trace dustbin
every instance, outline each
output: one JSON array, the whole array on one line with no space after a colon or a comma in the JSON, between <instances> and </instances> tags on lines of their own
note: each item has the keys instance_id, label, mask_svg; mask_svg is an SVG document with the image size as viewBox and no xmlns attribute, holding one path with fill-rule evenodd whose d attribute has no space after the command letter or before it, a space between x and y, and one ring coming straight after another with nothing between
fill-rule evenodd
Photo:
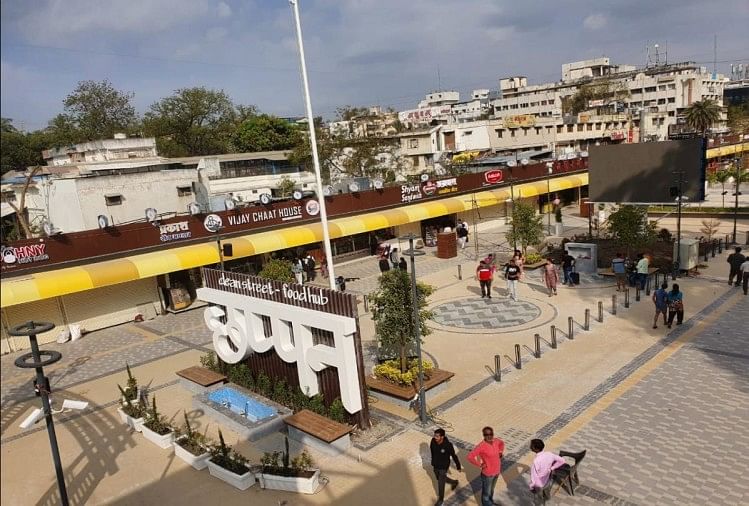
<instances>
[{"instance_id":1,"label":"dustbin","mask_svg":"<svg viewBox=\"0 0 749 506\"><path fill-rule=\"evenodd\" d=\"M457 238L455 232L444 232L438 233L437 240L437 257L443 259L453 258L457 256Z\"/></svg>"}]
</instances>

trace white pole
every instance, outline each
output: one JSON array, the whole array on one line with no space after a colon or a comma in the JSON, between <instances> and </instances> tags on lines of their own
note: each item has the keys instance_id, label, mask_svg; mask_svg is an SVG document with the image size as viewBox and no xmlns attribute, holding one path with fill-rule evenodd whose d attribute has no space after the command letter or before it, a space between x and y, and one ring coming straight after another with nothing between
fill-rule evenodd
<instances>
[{"instance_id":1,"label":"white pole","mask_svg":"<svg viewBox=\"0 0 749 506\"><path fill-rule=\"evenodd\" d=\"M316 191L320 206L320 213L323 235L324 246L328 269L330 288L336 290L335 275L328 226L326 204L322 184L321 173L311 101L305 60L298 4L298 0L289 0L294 14L302 77L305 100L305 105L310 137L310 141L316 180Z\"/></svg>"}]
</instances>

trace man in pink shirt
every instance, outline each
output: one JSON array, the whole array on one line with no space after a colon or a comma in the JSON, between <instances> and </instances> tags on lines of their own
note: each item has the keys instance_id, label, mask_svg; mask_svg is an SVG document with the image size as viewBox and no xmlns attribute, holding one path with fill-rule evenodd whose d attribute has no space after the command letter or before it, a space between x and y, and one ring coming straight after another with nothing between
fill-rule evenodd
<instances>
[{"instance_id":1,"label":"man in pink shirt","mask_svg":"<svg viewBox=\"0 0 749 506\"><path fill-rule=\"evenodd\" d=\"M481 468L481 481L482 485L481 500L482 506L493 506L493 495L497 480L501 472L501 460L504 450L504 442L500 439L494 439L492 427L485 427L482 429L483 439L468 455L467 460L472 464Z\"/></svg>"},{"instance_id":2,"label":"man in pink shirt","mask_svg":"<svg viewBox=\"0 0 749 506\"><path fill-rule=\"evenodd\" d=\"M531 474L530 489L532 493L543 489L549 481L552 471L557 469L566 464L565 460L561 457L550 452L543 451L545 446L541 439L532 439L530 445L531 449L536 455L531 466Z\"/></svg>"}]
</instances>

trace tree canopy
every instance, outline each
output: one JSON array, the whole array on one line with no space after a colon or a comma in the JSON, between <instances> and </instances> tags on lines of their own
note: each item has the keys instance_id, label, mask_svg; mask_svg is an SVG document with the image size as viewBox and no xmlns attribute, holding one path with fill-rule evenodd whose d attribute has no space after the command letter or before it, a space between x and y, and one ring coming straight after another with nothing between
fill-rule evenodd
<instances>
[{"instance_id":1,"label":"tree canopy","mask_svg":"<svg viewBox=\"0 0 749 506\"><path fill-rule=\"evenodd\" d=\"M137 123L137 118L135 109L131 102L135 94L117 90L108 80L98 81L87 80L79 82L75 90L63 100L64 110L63 116L71 128L78 131L77 140L92 140L112 138L115 133L120 132L126 133L131 131Z\"/></svg>"},{"instance_id":2,"label":"tree canopy","mask_svg":"<svg viewBox=\"0 0 749 506\"><path fill-rule=\"evenodd\" d=\"M656 223L648 223L647 216L647 207L643 206L623 205L616 211L611 214L608 219L608 231L617 244L626 248L628 256L632 248L641 248L653 242L656 237Z\"/></svg>"},{"instance_id":3,"label":"tree canopy","mask_svg":"<svg viewBox=\"0 0 749 506\"><path fill-rule=\"evenodd\" d=\"M240 123L232 137L234 146L238 152L253 152L291 149L300 142L301 136L299 128L285 120L271 115L263 114L250 116Z\"/></svg>"},{"instance_id":4,"label":"tree canopy","mask_svg":"<svg viewBox=\"0 0 749 506\"><path fill-rule=\"evenodd\" d=\"M515 201L513 205L512 216L512 226L509 231L505 234L509 243L514 244L519 243L525 255L528 246L538 244L543 240L543 231L542 216L537 215L533 206L522 201Z\"/></svg>"},{"instance_id":5,"label":"tree canopy","mask_svg":"<svg viewBox=\"0 0 749 506\"><path fill-rule=\"evenodd\" d=\"M703 137L707 135L707 131L720 119L721 108L716 101L710 99L706 99L701 101L696 101L685 110L685 117L687 125L700 133Z\"/></svg>"}]
</instances>

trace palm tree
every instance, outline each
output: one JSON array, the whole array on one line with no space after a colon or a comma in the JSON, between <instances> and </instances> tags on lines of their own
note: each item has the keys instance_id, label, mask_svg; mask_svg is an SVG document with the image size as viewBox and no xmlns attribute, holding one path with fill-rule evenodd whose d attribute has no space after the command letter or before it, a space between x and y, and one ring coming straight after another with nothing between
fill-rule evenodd
<instances>
[{"instance_id":1,"label":"palm tree","mask_svg":"<svg viewBox=\"0 0 749 506\"><path fill-rule=\"evenodd\" d=\"M722 169L714 172L714 179L716 182L721 184L722 188L722 207L725 207L725 196L726 192L725 187L726 182L733 176L730 171L726 169Z\"/></svg>"},{"instance_id":2,"label":"palm tree","mask_svg":"<svg viewBox=\"0 0 749 506\"><path fill-rule=\"evenodd\" d=\"M701 133L702 136L705 137L709 128L720 119L721 108L716 101L710 99L706 99L701 101L696 101L685 110L685 118L688 126Z\"/></svg>"}]
</instances>

